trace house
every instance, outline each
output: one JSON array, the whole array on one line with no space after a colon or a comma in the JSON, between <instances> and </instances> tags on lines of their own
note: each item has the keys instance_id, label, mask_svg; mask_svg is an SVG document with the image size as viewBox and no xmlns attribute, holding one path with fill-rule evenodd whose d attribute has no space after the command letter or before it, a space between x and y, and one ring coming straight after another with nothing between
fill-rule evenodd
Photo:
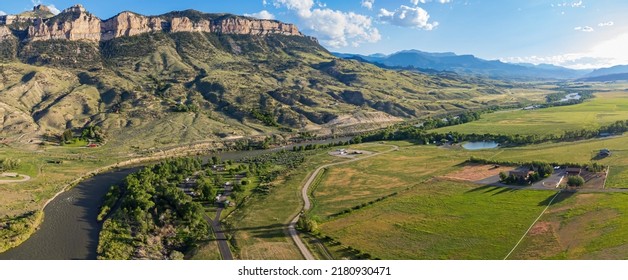
<instances>
[{"instance_id":1,"label":"house","mask_svg":"<svg viewBox=\"0 0 628 280\"><path fill-rule=\"evenodd\" d=\"M213 165L212 168L213 171L219 171L217 172L225 171L225 169L226 169L224 165Z\"/></svg>"},{"instance_id":2,"label":"house","mask_svg":"<svg viewBox=\"0 0 628 280\"><path fill-rule=\"evenodd\" d=\"M509 172L509 175L521 180L528 180L533 171L528 170L518 169L519 170L514 170Z\"/></svg>"},{"instance_id":3,"label":"house","mask_svg":"<svg viewBox=\"0 0 628 280\"><path fill-rule=\"evenodd\" d=\"M612 153L611 152L609 149L603 149L599 151L598 155L601 157L606 157L611 156Z\"/></svg>"},{"instance_id":4,"label":"house","mask_svg":"<svg viewBox=\"0 0 628 280\"><path fill-rule=\"evenodd\" d=\"M568 176L577 176L581 174L582 170L582 168L578 167L569 167L565 169Z\"/></svg>"}]
</instances>

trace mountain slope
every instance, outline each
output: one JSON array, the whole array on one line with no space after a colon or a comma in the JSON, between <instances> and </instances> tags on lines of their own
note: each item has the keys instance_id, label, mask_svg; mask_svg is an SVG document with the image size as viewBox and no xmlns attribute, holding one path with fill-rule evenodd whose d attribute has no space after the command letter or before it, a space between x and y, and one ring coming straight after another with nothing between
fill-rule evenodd
<instances>
[{"instance_id":1,"label":"mountain slope","mask_svg":"<svg viewBox=\"0 0 628 280\"><path fill-rule=\"evenodd\" d=\"M585 78L590 78L606 76L621 74L627 74L628 72L628 65L619 65L607 68L603 68L597 69L586 75Z\"/></svg>"},{"instance_id":2,"label":"mountain slope","mask_svg":"<svg viewBox=\"0 0 628 280\"><path fill-rule=\"evenodd\" d=\"M520 65L504 63L497 60L490 61L481 59L471 55L457 55L451 52L441 53L431 53L413 50L399 52L386 56L379 55L369 56L335 53L336 57L349 58L357 57L372 62L394 67L412 67L420 69L430 69L440 71L451 71L462 74L468 74L484 76L492 78L527 79L570 79L582 76L585 72L556 66L523 64Z\"/></svg>"},{"instance_id":3,"label":"mountain slope","mask_svg":"<svg viewBox=\"0 0 628 280\"><path fill-rule=\"evenodd\" d=\"M113 145L120 144L142 148L211 140L231 139L239 137L305 131L324 134L356 131L384 126L401 120L483 107L499 104L508 85L503 83L449 75L431 76L418 73L390 71L360 62L337 59L312 38L304 36L292 25L223 14L206 14L195 11L176 12L149 18L128 11L104 22L77 6L28 27L9 25L0 27L0 50L4 64L0 64L0 137L14 140L39 142L41 138L52 139L66 129L79 130L86 126L101 126ZM162 22L161 29L145 28L158 20Z\"/></svg>"}]
</instances>

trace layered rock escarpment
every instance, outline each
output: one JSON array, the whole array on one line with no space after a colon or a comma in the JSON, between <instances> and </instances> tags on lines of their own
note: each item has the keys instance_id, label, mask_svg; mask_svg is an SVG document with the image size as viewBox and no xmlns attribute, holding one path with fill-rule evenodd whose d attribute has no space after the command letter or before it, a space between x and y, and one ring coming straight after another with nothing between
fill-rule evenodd
<instances>
[{"instance_id":1,"label":"layered rock escarpment","mask_svg":"<svg viewBox=\"0 0 628 280\"><path fill-rule=\"evenodd\" d=\"M206 14L191 10L180 12L175 12L158 16L145 16L130 12L124 12L104 21L90 13L81 5L75 5L50 18L32 18L32 23L27 29L27 33L23 40L28 41L63 40L80 41L106 41L121 37L130 36L153 32L205 32L223 34L237 34L242 35L265 36L275 34L291 36L303 36L295 25L272 20L263 20L226 14Z\"/></svg>"}]
</instances>

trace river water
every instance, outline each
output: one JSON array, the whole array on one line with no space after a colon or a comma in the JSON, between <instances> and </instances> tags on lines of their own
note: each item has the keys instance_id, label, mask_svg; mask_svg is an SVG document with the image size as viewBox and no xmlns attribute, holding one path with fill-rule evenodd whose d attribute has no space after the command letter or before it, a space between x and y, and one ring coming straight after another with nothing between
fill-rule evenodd
<instances>
[{"instance_id":1,"label":"river water","mask_svg":"<svg viewBox=\"0 0 628 280\"><path fill-rule=\"evenodd\" d=\"M140 169L142 167L135 167L103 173L83 181L73 188L61 194L44 209L44 220L39 229L26 241L19 246L0 254L0 260L91 260L96 259L97 253L98 238L102 225L96 221L103 200L110 187L121 183L126 176ZM285 149L290 149L294 146L310 144L326 144L331 142L348 141L349 137L316 141L293 145L267 150L262 150L227 152L203 157L207 158L216 155L225 160L235 160L279 151Z\"/></svg>"}]
</instances>

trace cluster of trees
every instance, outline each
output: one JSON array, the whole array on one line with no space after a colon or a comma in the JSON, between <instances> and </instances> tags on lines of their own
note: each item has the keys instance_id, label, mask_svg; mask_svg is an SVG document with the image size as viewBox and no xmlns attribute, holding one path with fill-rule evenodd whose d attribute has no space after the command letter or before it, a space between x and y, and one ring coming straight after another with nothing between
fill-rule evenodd
<instances>
[{"instance_id":1,"label":"cluster of trees","mask_svg":"<svg viewBox=\"0 0 628 280\"><path fill-rule=\"evenodd\" d=\"M131 259L136 258L169 259L182 257L182 253L201 240L206 239L209 233L209 227L203 217L203 210L201 205L193 200L176 186L180 179L200 168L200 159L186 158L166 161L143 169L126 177L121 189L122 194L119 207L104 224L100 236L100 241L98 249L99 259ZM116 196L117 188L112 188L112 197ZM113 204L107 203L107 207Z\"/></svg>"},{"instance_id":2,"label":"cluster of trees","mask_svg":"<svg viewBox=\"0 0 628 280\"><path fill-rule=\"evenodd\" d=\"M97 126L87 126L81 130L81 134L80 137L75 137L73 132L70 128L64 131L59 138L61 145L73 143L77 140L93 140L97 142L104 142L106 137L106 136L101 127Z\"/></svg>"},{"instance_id":3,"label":"cluster of trees","mask_svg":"<svg viewBox=\"0 0 628 280\"><path fill-rule=\"evenodd\" d=\"M189 104L178 103L178 104L174 106L173 111L178 112L199 112L200 109L199 106L193 103Z\"/></svg>"},{"instance_id":4,"label":"cluster of trees","mask_svg":"<svg viewBox=\"0 0 628 280\"><path fill-rule=\"evenodd\" d=\"M231 175L242 174L246 177L233 187L232 200L242 200L241 196L247 186L251 185L249 177L258 176L261 186L269 187L271 182L284 173L295 169L305 161L306 153L283 151L275 153L240 159L237 165L230 161L224 162L216 155L207 160L209 165L225 164L226 170L218 172L209 169L204 173L201 158L182 158L168 160L145 168L126 177L122 185L118 187L112 187L106 197L98 218L101 222L106 217L100 236L98 255L100 259L130 259L139 258L162 259L175 259L183 256L183 252L208 237L209 227L203 216L204 211L199 201L213 201L218 187L224 184L225 172ZM177 185L193 176L197 177L194 199L183 192Z\"/></svg>"},{"instance_id":5,"label":"cluster of trees","mask_svg":"<svg viewBox=\"0 0 628 280\"><path fill-rule=\"evenodd\" d=\"M548 177L552 174L554 170L552 166L548 163L542 162L533 162L527 165L532 173L526 177L519 177L512 174L507 174L504 172L500 172L499 176L502 183L509 184L531 184L538 181Z\"/></svg>"},{"instance_id":6,"label":"cluster of trees","mask_svg":"<svg viewBox=\"0 0 628 280\"><path fill-rule=\"evenodd\" d=\"M410 140L423 145L437 143L451 142L456 143L467 141L493 141L504 144L520 145L535 144L554 141L555 142L581 140L594 138L603 133L616 134L620 134L628 131L628 120L623 121L617 121L609 125L603 126L598 129L586 129L566 131L559 135L554 134L544 135L521 135L517 134L513 135L493 134L464 134L455 132L441 133L427 132L425 127L420 128L409 126L385 129L377 132L354 138L354 141L363 141L368 142L390 140Z\"/></svg>"},{"instance_id":7,"label":"cluster of trees","mask_svg":"<svg viewBox=\"0 0 628 280\"><path fill-rule=\"evenodd\" d=\"M0 159L0 172L13 170L18 169L21 165L21 161L20 159L6 158L4 159Z\"/></svg>"},{"instance_id":8,"label":"cluster of trees","mask_svg":"<svg viewBox=\"0 0 628 280\"><path fill-rule=\"evenodd\" d=\"M258 110L251 110L251 115L263 123L267 126L275 127L279 127L279 125L276 120L276 118L272 113L268 112L261 112Z\"/></svg>"},{"instance_id":9,"label":"cluster of trees","mask_svg":"<svg viewBox=\"0 0 628 280\"><path fill-rule=\"evenodd\" d=\"M573 105L581 103L588 99L594 98L592 91L585 91L579 90L578 95L579 93L580 99L572 99L567 101L559 102L561 100L566 97L570 93L564 92L553 93L546 96L547 104L541 105L542 108L557 106L562 106Z\"/></svg>"},{"instance_id":10,"label":"cluster of trees","mask_svg":"<svg viewBox=\"0 0 628 280\"><path fill-rule=\"evenodd\" d=\"M516 166L516 165L523 166L530 166L534 164L530 162L526 162L512 161L502 160L486 159L472 156L467 162L471 163L486 164L494 164ZM562 162L564 163L556 162L546 163L552 166L564 166L586 168L589 170L595 169L600 171L606 169L606 166L595 163L591 164L576 163ZM536 162L539 164L544 162Z\"/></svg>"}]
</instances>

